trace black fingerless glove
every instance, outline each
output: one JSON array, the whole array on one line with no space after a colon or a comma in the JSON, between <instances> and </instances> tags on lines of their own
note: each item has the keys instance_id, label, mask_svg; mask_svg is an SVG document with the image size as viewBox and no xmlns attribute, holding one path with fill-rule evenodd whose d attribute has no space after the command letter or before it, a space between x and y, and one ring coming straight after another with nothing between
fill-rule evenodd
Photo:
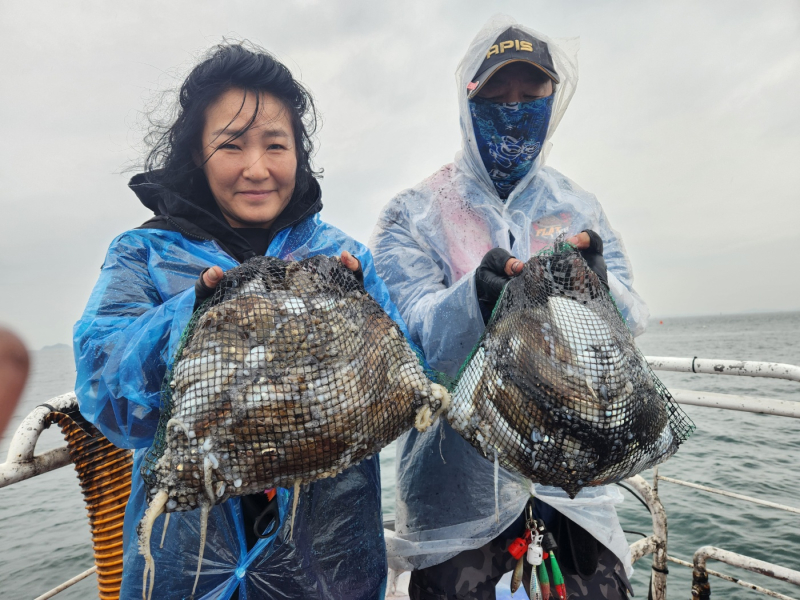
<instances>
[{"instance_id":1,"label":"black fingerless glove","mask_svg":"<svg viewBox=\"0 0 800 600\"><path fill-rule=\"evenodd\" d=\"M475 273L476 290L480 308L484 323L488 323L495 305L505 285L511 279L505 272L505 266L508 260L513 257L509 252L501 248L494 248L485 254Z\"/></svg>"},{"instance_id":2,"label":"black fingerless glove","mask_svg":"<svg viewBox=\"0 0 800 600\"><path fill-rule=\"evenodd\" d=\"M583 231L590 237L590 244L588 248L580 251L581 256L583 257L589 267L598 277L601 282L608 291L609 288L606 264L603 255L603 242L599 235L595 232L587 229Z\"/></svg>"},{"instance_id":3,"label":"black fingerless glove","mask_svg":"<svg viewBox=\"0 0 800 600\"><path fill-rule=\"evenodd\" d=\"M359 259L359 266L357 270L352 272L354 273L353 274L361 286L364 287L364 274L361 261Z\"/></svg>"},{"instance_id":4,"label":"black fingerless glove","mask_svg":"<svg viewBox=\"0 0 800 600\"><path fill-rule=\"evenodd\" d=\"M203 276L210 269L206 268L201 273L194 285L195 293L195 297L196 297L193 310L196 310L203 302L214 294L216 288L210 288L204 283Z\"/></svg>"}]
</instances>

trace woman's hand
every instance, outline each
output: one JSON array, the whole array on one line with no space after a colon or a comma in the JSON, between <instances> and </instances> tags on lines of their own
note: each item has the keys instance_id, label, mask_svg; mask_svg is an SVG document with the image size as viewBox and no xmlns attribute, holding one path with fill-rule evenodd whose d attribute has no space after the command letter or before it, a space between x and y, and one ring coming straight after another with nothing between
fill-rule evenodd
<instances>
[{"instance_id":1,"label":"woman's hand","mask_svg":"<svg viewBox=\"0 0 800 600\"><path fill-rule=\"evenodd\" d=\"M354 273L359 282L363 285L363 272L360 261L347 251L343 251L341 254L340 259L343 265Z\"/></svg>"},{"instance_id":2,"label":"woman's hand","mask_svg":"<svg viewBox=\"0 0 800 600\"><path fill-rule=\"evenodd\" d=\"M223 270L219 266L215 266L210 268L203 272L202 277L203 284L209 289L213 291L222 279L223 277Z\"/></svg>"},{"instance_id":3,"label":"woman's hand","mask_svg":"<svg viewBox=\"0 0 800 600\"><path fill-rule=\"evenodd\" d=\"M360 261L347 251L343 251L340 258L343 265L355 273L361 269Z\"/></svg>"},{"instance_id":4,"label":"woman's hand","mask_svg":"<svg viewBox=\"0 0 800 600\"><path fill-rule=\"evenodd\" d=\"M214 266L203 271L195 284L195 294L196 296L195 309L206 299L212 296L217 286L223 278L224 272L219 266ZM340 258L343 265L353 272L359 281L363 284L363 273L360 261L347 251L343 251Z\"/></svg>"},{"instance_id":5,"label":"woman's hand","mask_svg":"<svg viewBox=\"0 0 800 600\"><path fill-rule=\"evenodd\" d=\"M223 270L218 266L213 266L203 271L194 286L196 299L194 306L195 311L207 298L212 296L217 286L223 278Z\"/></svg>"}]
</instances>

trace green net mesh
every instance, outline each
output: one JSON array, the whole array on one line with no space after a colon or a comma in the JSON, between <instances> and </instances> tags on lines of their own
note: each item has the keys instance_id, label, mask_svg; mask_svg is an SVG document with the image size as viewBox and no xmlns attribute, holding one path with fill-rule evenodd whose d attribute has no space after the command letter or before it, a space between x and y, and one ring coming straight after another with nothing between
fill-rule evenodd
<instances>
[{"instance_id":1,"label":"green net mesh","mask_svg":"<svg viewBox=\"0 0 800 600\"><path fill-rule=\"evenodd\" d=\"M482 337L461 370L452 392L452 404L446 416L452 427L487 457L540 484L560 487L573 497L582 487L617 482L668 459L695 427L648 366L608 292L575 249L565 244L529 260L521 274L507 284Z\"/></svg>"},{"instance_id":2,"label":"green net mesh","mask_svg":"<svg viewBox=\"0 0 800 600\"><path fill-rule=\"evenodd\" d=\"M337 259L319 256L291 264L271 257L257 257L226 273L214 296L196 311L187 328L162 392L162 412L156 438L141 467L150 498L165 490L170 495L165 511L190 510L204 503L217 504L232 496L255 493L274 486L290 487L294 483L332 476L374 454L411 427L426 428L446 405L449 396L444 388L431 382L398 326L365 291L362 284Z\"/></svg>"}]
</instances>

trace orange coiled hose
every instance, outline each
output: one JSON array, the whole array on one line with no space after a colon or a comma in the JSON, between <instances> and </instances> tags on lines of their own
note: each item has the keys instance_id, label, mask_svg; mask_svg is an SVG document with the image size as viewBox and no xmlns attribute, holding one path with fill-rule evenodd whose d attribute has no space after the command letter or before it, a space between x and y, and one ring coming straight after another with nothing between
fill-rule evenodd
<instances>
[{"instance_id":1,"label":"orange coiled hose","mask_svg":"<svg viewBox=\"0 0 800 600\"><path fill-rule=\"evenodd\" d=\"M101 600L118 600L122 578L123 538L124 513L130 493L133 458L132 451L115 447L95 428L79 416L58 412L50 412L46 424L55 423L59 425L67 441L69 453L78 475L88 513L92 536L99 595Z\"/></svg>"}]
</instances>

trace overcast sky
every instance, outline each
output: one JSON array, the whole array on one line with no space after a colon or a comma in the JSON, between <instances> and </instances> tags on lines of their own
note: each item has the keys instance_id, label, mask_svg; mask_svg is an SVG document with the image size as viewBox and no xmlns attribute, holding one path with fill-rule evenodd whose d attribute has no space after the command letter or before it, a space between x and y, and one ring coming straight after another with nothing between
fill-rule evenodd
<instances>
[{"instance_id":1,"label":"overcast sky","mask_svg":"<svg viewBox=\"0 0 800 600\"><path fill-rule=\"evenodd\" d=\"M323 118L316 164L324 168L322 217L366 243L380 208L397 192L410 187L452 159L460 144L453 73L471 38L489 17L499 11L554 37L581 37L580 80L574 99L554 138L549 163L599 197L613 226L622 234L634 266L635 286L656 316L800 309L800 3L796 1L501 1L425 0L420 2L245 0L230 2L185 1L55 2L0 0L1 120L5 143L0 146L0 271L3 275L0 320L20 333L33 348L69 340L95 280L110 240L150 215L125 185L140 157L145 107L154 105L159 91L175 87L202 52L225 37L250 39L275 53L312 90Z\"/></svg>"}]
</instances>

